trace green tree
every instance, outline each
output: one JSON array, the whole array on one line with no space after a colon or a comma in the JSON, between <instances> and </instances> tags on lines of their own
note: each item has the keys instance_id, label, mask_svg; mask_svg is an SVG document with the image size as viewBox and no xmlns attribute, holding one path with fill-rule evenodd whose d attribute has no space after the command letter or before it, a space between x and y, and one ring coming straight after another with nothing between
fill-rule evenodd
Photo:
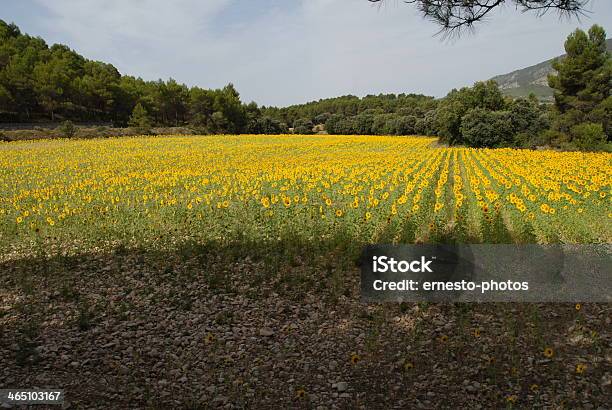
<instances>
[{"instance_id":1,"label":"green tree","mask_svg":"<svg viewBox=\"0 0 612 410\"><path fill-rule=\"evenodd\" d=\"M211 132L219 134L228 133L230 128L230 124L228 120L225 116L222 111L215 111L211 116L209 124L209 128Z\"/></svg>"},{"instance_id":2,"label":"green tree","mask_svg":"<svg viewBox=\"0 0 612 410\"><path fill-rule=\"evenodd\" d=\"M166 83L160 80L157 83L156 104L158 108L162 123L171 124L177 126L184 122L188 109L189 95L188 88L183 84L177 83L174 79L170 78Z\"/></svg>"},{"instance_id":3,"label":"green tree","mask_svg":"<svg viewBox=\"0 0 612 410\"><path fill-rule=\"evenodd\" d=\"M256 131L261 129L264 123L259 121L262 116L261 110L255 102L251 102L244 107L246 117L246 121L247 125L244 131L248 133L254 133L252 134L264 133L260 131Z\"/></svg>"},{"instance_id":4,"label":"green tree","mask_svg":"<svg viewBox=\"0 0 612 410\"><path fill-rule=\"evenodd\" d=\"M148 114L146 110L139 102L134 108L130 117L128 124L132 127L136 128L138 132L142 134L146 134L150 133L151 121Z\"/></svg>"},{"instance_id":5,"label":"green tree","mask_svg":"<svg viewBox=\"0 0 612 410\"><path fill-rule=\"evenodd\" d=\"M415 133L419 135L424 135L428 136L441 135L436 125L437 110L431 109L424 114L421 118L418 118L415 124Z\"/></svg>"},{"instance_id":6,"label":"green tree","mask_svg":"<svg viewBox=\"0 0 612 410\"><path fill-rule=\"evenodd\" d=\"M313 134L313 125L309 118L303 118L295 121L293 125L293 132L296 134Z\"/></svg>"},{"instance_id":7,"label":"green tree","mask_svg":"<svg viewBox=\"0 0 612 410\"><path fill-rule=\"evenodd\" d=\"M316 125L321 124L325 124L327 120L332 115L328 112L324 112L315 116L313 122Z\"/></svg>"},{"instance_id":8,"label":"green tree","mask_svg":"<svg viewBox=\"0 0 612 410\"><path fill-rule=\"evenodd\" d=\"M469 108L459 100L453 98L453 100L445 101L436 112L435 119L435 126L439 133L440 140L443 142L447 142L451 145L462 143L461 123L462 117Z\"/></svg>"},{"instance_id":9,"label":"green tree","mask_svg":"<svg viewBox=\"0 0 612 410\"><path fill-rule=\"evenodd\" d=\"M49 114L52 121L54 121L56 112L60 107L64 97L64 93L71 79L70 73L67 71L66 66L62 60L58 59L54 59L49 62L37 65L34 70L34 87L39 102Z\"/></svg>"},{"instance_id":10,"label":"green tree","mask_svg":"<svg viewBox=\"0 0 612 410\"><path fill-rule=\"evenodd\" d=\"M374 135L390 135L395 133L395 129L397 117L396 114L389 113L387 114L379 114L374 116L372 121L371 132Z\"/></svg>"},{"instance_id":11,"label":"green tree","mask_svg":"<svg viewBox=\"0 0 612 410\"><path fill-rule=\"evenodd\" d=\"M340 134L340 126L345 117L343 115L337 114L333 114L326 120L325 124L325 128L329 135L330 134Z\"/></svg>"},{"instance_id":12,"label":"green tree","mask_svg":"<svg viewBox=\"0 0 612 410\"><path fill-rule=\"evenodd\" d=\"M197 87L193 87L189 92L189 105L190 123L198 127L204 127L209 126L214 109L215 98L213 92Z\"/></svg>"},{"instance_id":13,"label":"green tree","mask_svg":"<svg viewBox=\"0 0 612 410\"><path fill-rule=\"evenodd\" d=\"M250 122L247 131L248 133L259 134L282 134L287 133L287 125L273 118L267 116L263 116L265 117L258 118Z\"/></svg>"},{"instance_id":14,"label":"green tree","mask_svg":"<svg viewBox=\"0 0 612 410\"><path fill-rule=\"evenodd\" d=\"M354 133L360 135L368 135L372 134L372 128L374 121L375 116L375 112L365 112L353 117L354 124L355 126Z\"/></svg>"},{"instance_id":15,"label":"green tree","mask_svg":"<svg viewBox=\"0 0 612 410\"><path fill-rule=\"evenodd\" d=\"M459 90L452 90L446 97L437 110L435 120L435 127L442 141L447 142L452 145L457 144L461 144L465 142L461 131L462 117L471 109L480 108L484 110L493 111L504 109L505 103L503 95L494 81L490 80L485 82L477 82L471 87L464 87Z\"/></svg>"},{"instance_id":16,"label":"green tree","mask_svg":"<svg viewBox=\"0 0 612 410\"><path fill-rule=\"evenodd\" d=\"M416 116L410 115L404 115L406 116L401 116L397 118L394 122L395 125L394 130L395 135L415 135L415 127L417 120Z\"/></svg>"},{"instance_id":17,"label":"green tree","mask_svg":"<svg viewBox=\"0 0 612 410\"><path fill-rule=\"evenodd\" d=\"M564 44L566 55L562 58L553 61L552 66L557 73L549 76L548 81L550 87L554 89L555 110L552 127L557 131L564 133L570 136L575 135L571 130L576 126L585 122L600 123L609 140L611 136L611 118L610 87L612 79L612 59L606 49L606 34L603 28L594 24L586 33L579 29L570 34Z\"/></svg>"},{"instance_id":18,"label":"green tree","mask_svg":"<svg viewBox=\"0 0 612 410\"><path fill-rule=\"evenodd\" d=\"M464 142L471 147L498 147L507 146L512 143L514 132L510 113L506 111L490 111L483 108L473 108L468 111L462 119L461 130Z\"/></svg>"},{"instance_id":19,"label":"green tree","mask_svg":"<svg viewBox=\"0 0 612 410\"><path fill-rule=\"evenodd\" d=\"M220 112L225 120L225 132L232 133L239 133L243 131L247 124L247 117L244 105L241 103L239 93L231 83L220 90L216 90L215 95L215 111Z\"/></svg>"},{"instance_id":20,"label":"green tree","mask_svg":"<svg viewBox=\"0 0 612 410\"><path fill-rule=\"evenodd\" d=\"M118 119L116 108L120 106L115 102L121 98L119 87L120 74L115 67L110 64L105 64L100 62L86 61L83 68L83 76L75 78L72 85L75 90L75 95L73 102L78 109L83 112L85 118L98 119Z\"/></svg>"},{"instance_id":21,"label":"green tree","mask_svg":"<svg viewBox=\"0 0 612 410\"><path fill-rule=\"evenodd\" d=\"M1 84L0 85L0 113L3 112L12 112L12 110L11 106L13 106L14 102L14 100L10 92Z\"/></svg>"},{"instance_id":22,"label":"green tree","mask_svg":"<svg viewBox=\"0 0 612 410\"><path fill-rule=\"evenodd\" d=\"M45 55L46 61L35 65L33 72L34 76L34 88L38 96L39 102L50 116L53 122L56 114L59 110L67 111L68 115L74 108L74 103L76 96L75 90L73 84L74 80L83 74L83 68L85 59L64 45L54 44Z\"/></svg>"},{"instance_id":23,"label":"green tree","mask_svg":"<svg viewBox=\"0 0 612 410\"><path fill-rule=\"evenodd\" d=\"M548 127L547 117L545 112L540 107L537 99L531 99L518 98L508 103L508 109L514 135L513 140L513 145L520 147L534 146L538 144L540 133Z\"/></svg>"}]
</instances>

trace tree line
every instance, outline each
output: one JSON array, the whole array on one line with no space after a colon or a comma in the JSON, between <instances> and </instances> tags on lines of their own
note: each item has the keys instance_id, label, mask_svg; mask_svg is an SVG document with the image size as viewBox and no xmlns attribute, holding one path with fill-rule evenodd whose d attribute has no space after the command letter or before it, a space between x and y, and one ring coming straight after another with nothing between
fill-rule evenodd
<instances>
[{"instance_id":1,"label":"tree line","mask_svg":"<svg viewBox=\"0 0 612 410\"><path fill-rule=\"evenodd\" d=\"M256 103L245 104L241 102L239 94L231 83L220 89L190 88L172 79L152 81L121 74L113 65L87 59L64 45L56 44L49 47L43 39L22 33L17 26L0 20L0 122L17 122L58 121L70 120L75 122L92 121L112 122L114 126L134 125L143 128L153 126L179 126L188 124L205 133L230 133L253 132L277 133L286 132L286 126L270 118L264 117Z\"/></svg>"},{"instance_id":2,"label":"tree line","mask_svg":"<svg viewBox=\"0 0 612 410\"><path fill-rule=\"evenodd\" d=\"M360 98L352 96L346 96L282 108L268 108L263 111L273 118L293 124L295 133L311 133L320 124L329 134L384 135L438 135L443 141L452 145L495 146L522 144L521 140L537 134L549 126L549 109L538 101L535 97L512 99L503 95L494 81L476 82L472 87L465 87L458 90L452 90L443 100L420 95L397 95L390 94Z\"/></svg>"},{"instance_id":3,"label":"tree line","mask_svg":"<svg viewBox=\"0 0 612 410\"><path fill-rule=\"evenodd\" d=\"M554 105L542 105L535 97L514 99L504 96L494 82L477 82L473 86L451 91L446 97L439 99L419 94L383 94L360 97L349 95L280 108L259 106L255 102L243 103L238 92L231 83L220 89L189 87L172 79L152 81L121 74L113 65L87 59L64 45L56 44L49 47L43 39L22 33L17 26L0 20L0 122L72 121L77 122L106 121L118 127L132 126L140 133L148 133L153 126L187 126L199 133L232 133L277 134L290 132L301 134L324 132L331 134L432 135L451 145L464 145L478 147L530 147L546 145L569 149L608 149L612 131L612 98L610 92L612 65L605 41L605 31L595 24L588 32L577 30L565 41L566 57L552 63L557 73L549 77L549 84L555 91ZM69 122L63 125L67 135L75 131Z\"/></svg>"},{"instance_id":4,"label":"tree line","mask_svg":"<svg viewBox=\"0 0 612 410\"><path fill-rule=\"evenodd\" d=\"M612 59L606 47L606 33L602 27L595 25L586 32L579 29L569 35L564 45L566 55L552 62L556 73L548 77L549 86L554 89L554 104L541 104L533 94L527 98L515 98L504 96L495 81L477 82L471 87L451 90L443 99L411 94L368 96L361 99L354 96L346 96L282 108L270 108L263 110L268 116L293 125L295 133L311 133L319 127L331 134L426 135L439 136L441 141L449 144L476 147L527 147L548 146L571 150L610 150L612 135L612 98L610 91L612 80Z\"/></svg>"}]
</instances>

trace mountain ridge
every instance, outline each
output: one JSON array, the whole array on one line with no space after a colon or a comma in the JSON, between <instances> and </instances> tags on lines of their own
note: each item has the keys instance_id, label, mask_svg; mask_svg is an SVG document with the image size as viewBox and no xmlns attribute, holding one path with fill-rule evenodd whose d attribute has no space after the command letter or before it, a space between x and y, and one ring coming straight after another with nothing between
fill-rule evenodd
<instances>
[{"instance_id":1,"label":"mountain ridge","mask_svg":"<svg viewBox=\"0 0 612 410\"><path fill-rule=\"evenodd\" d=\"M524 68L515 70L508 73L495 76L490 79L497 82L502 92L507 95L514 97L526 97L531 93L533 93L542 100L552 100L553 96L553 90L548 85L547 80L547 76L554 72L551 63L556 58L563 58L565 54ZM612 53L612 38L606 40L607 50Z\"/></svg>"}]
</instances>

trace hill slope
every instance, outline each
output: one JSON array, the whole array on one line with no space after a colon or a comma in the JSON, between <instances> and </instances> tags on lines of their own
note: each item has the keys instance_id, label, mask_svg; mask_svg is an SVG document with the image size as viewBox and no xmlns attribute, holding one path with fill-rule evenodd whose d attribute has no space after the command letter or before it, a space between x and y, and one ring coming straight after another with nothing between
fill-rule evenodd
<instances>
[{"instance_id":1,"label":"hill slope","mask_svg":"<svg viewBox=\"0 0 612 410\"><path fill-rule=\"evenodd\" d=\"M493 77L492 80L496 80L504 94L517 97L522 96L526 97L532 92L541 99L548 100L552 99L553 91L547 84L547 75L553 72L551 65L553 58L535 65ZM607 39L607 47L608 51L612 51L612 39Z\"/></svg>"}]
</instances>

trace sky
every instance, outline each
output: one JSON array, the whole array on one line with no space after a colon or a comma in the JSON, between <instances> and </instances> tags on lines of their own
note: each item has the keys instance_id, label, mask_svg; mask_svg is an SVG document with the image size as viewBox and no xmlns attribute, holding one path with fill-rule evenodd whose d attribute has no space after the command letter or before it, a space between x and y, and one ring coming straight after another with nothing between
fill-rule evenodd
<instances>
[{"instance_id":1,"label":"sky","mask_svg":"<svg viewBox=\"0 0 612 410\"><path fill-rule=\"evenodd\" d=\"M17 0L0 0L0 19L17 24L23 32L44 38L48 44L59 43L66 44L87 58L112 63L122 73L152 80L173 78L190 86L218 88L230 82L234 84L245 102L255 101L261 105L281 106L349 94L360 96L383 93L420 93L441 97L451 90L534 64L563 53L563 41L577 26L586 29L597 22L612 38L612 0L592 0L581 20L562 18L552 13L539 18L532 13L524 14L509 5L498 10L485 22L478 25L474 33L466 33L459 38L445 39L436 34L440 28L422 17L414 6L399 0L387 0L380 6L364 0Z\"/></svg>"}]
</instances>

